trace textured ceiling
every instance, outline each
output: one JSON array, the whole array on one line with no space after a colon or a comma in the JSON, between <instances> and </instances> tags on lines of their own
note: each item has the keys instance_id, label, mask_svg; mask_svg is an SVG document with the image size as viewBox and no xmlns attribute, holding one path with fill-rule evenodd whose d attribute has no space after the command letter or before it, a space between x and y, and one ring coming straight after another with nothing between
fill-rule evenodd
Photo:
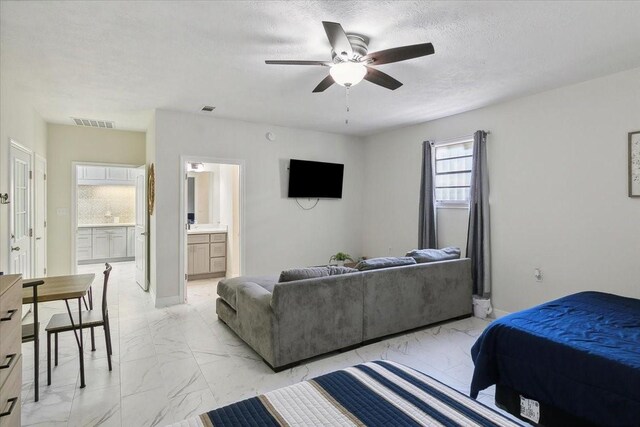
<instances>
[{"instance_id":1,"label":"textured ceiling","mask_svg":"<svg viewBox=\"0 0 640 427\"><path fill-rule=\"evenodd\" d=\"M195 112L204 104L217 106L213 116L335 132L362 135L458 113L508 99L640 66L640 2L398 2L394 1L210 2L107 2L2 1L0 12L0 72L5 84L15 85L33 98L34 105L47 121L71 124L70 116L116 121L117 128L145 130L154 107ZM322 67L266 66L264 59L330 59L330 49L320 21L339 21L347 31L370 37L370 51L423 42L432 42L437 54L400 63L383 65L379 68L405 84L393 92L362 81L350 91L350 123L345 125L345 89L335 85L320 95L310 92L328 71Z\"/></svg>"}]
</instances>

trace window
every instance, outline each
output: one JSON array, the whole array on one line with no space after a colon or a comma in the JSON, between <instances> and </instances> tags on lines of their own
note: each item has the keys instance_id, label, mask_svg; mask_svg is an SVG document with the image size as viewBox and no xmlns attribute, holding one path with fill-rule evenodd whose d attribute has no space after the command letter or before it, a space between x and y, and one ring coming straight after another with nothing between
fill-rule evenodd
<instances>
[{"instance_id":1,"label":"window","mask_svg":"<svg viewBox=\"0 0 640 427\"><path fill-rule=\"evenodd\" d=\"M437 206L468 206L469 201L473 151L473 139L467 139L458 142L439 145L435 145L434 162L435 188L435 198Z\"/></svg>"}]
</instances>

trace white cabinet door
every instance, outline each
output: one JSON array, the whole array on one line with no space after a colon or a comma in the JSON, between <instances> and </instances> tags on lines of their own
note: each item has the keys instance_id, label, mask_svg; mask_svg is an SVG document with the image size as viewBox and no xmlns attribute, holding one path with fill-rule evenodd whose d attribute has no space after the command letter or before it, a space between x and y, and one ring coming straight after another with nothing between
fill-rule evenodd
<instances>
[{"instance_id":1,"label":"white cabinet door","mask_svg":"<svg viewBox=\"0 0 640 427\"><path fill-rule=\"evenodd\" d=\"M187 248L187 274L190 275L194 274L194 260L193 256L194 250L194 245L188 245Z\"/></svg>"},{"instance_id":2,"label":"white cabinet door","mask_svg":"<svg viewBox=\"0 0 640 427\"><path fill-rule=\"evenodd\" d=\"M193 248L192 256L193 262L193 274L202 274L209 273L210 263L209 248L209 244L195 244L190 246L194 247Z\"/></svg>"},{"instance_id":3,"label":"white cabinet door","mask_svg":"<svg viewBox=\"0 0 640 427\"><path fill-rule=\"evenodd\" d=\"M111 180L125 181L128 180L128 168L120 167L110 167L106 168L106 179Z\"/></svg>"},{"instance_id":4,"label":"white cabinet door","mask_svg":"<svg viewBox=\"0 0 640 427\"><path fill-rule=\"evenodd\" d=\"M92 240L92 259L104 259L109 258L109 233L98 229L94 229Z\"/></svg>"},{"instance_id":5,"label":"white cabinet door","mask_svg":"<svg viewBox=\"0 0 640 427\"><path fill-rule=\"evenodd\" d=\"M106 168L98 166L85 166L84 169L84 175L83 179L88 180L106 180Z\"/></svg>"},{"instance_id":6,"label":"white cabinet door","mask_svg":"<svg viewBox=\"0 0 640 427\"><path fill-rule=\"evenodd\" d=\"M118 258L127 256L127 234L125 228L119 228L112 230L110 230L109 253L110 258Z\"/></svg>"},{"instance_id":7,"label":"white cabinet door","mask_svg":"<svg viewBox=\"0 0 640 427\"><path fill-rule=\"evenodd\" d=\"M134 257L135 255L135 227L127 227L127 257Z\"/></svg>"}]
</instances>

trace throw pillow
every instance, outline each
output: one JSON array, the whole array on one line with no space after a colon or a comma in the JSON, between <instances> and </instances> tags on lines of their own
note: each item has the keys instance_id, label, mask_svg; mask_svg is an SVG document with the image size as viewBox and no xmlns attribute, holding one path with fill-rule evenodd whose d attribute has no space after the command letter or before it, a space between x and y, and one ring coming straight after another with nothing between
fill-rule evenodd
<instances>
[{"instance_id":1,"label":"throw pillow","mask_svg":"<svg viewBox=\"0 0 640 427\"><path fill-rule=\"evenodd\" d=\"M416 264L416 260L411 257L381 257L379 258L373 258L360 261L356 266L356 269L360 271L364 271L384 268Z\"/></svg>"},{"instance_id":2,"label":"throw pillow","mask_svg":"<svg viewBox=\"0 0 640 427\"><path fill-rule=\"evenodd\" d=\"M415 259L419 263L425 263L449 260L458 259L460 258L460 249L453 247L449 247L441 249L418 249L410 251L405 255Z\"/></svg>"},{"instance_id":3,"label":"throw pillow","mask_svg":"<svg viewBox=\"0 0 640 427\"><path fill-rule=\"evenodd\" d=\"M327 267L310 267L308 268L296 268L282 271L279 278L278 282L280 283L313 278L323 277L331 275Z\"/></svg>"},{"instance_id":4,"label":"throw pillow","mask_svg":"<svg viewBox=\"0 0 640 427\"><path fill-rule=\"evenodd\" d=\"M331 276L351 273L358 272L358 270L353 268L341 266L328 266L329 274Z\"/></svg>"}]
</instances>

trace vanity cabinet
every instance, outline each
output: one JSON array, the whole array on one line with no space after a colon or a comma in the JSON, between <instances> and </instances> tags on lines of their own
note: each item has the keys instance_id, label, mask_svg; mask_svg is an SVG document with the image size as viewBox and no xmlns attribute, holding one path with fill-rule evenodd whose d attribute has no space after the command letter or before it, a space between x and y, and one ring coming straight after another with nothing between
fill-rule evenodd
<instances>
[{"instance_id":1,"label":"vanity cabinet","mask_svg":"<svg viewBox=\"0 0 640 427\"><path fill-rule=\"evenodd\" d=\"M227 233L211 233L203 232L195 234L188 234L187 257L188 261L187 266L187 274L189 280L219 277L224 277L226 274L226 263L227 265L226 253Z\"/></svg>"},{"instance_id":2,"label":"vanity cabinet","mask_svg":"<svg viewBox=\"0 0 640 427\"><path fill-rule=\"evenodd\" d=\"M119 227L110 226L106 227L85 227L77 229L76 246L76 256L78 263L83 264L98 262L133 260L135 255L135 228L131 226L123 226Z\"/></svg>"}]
</instances>

